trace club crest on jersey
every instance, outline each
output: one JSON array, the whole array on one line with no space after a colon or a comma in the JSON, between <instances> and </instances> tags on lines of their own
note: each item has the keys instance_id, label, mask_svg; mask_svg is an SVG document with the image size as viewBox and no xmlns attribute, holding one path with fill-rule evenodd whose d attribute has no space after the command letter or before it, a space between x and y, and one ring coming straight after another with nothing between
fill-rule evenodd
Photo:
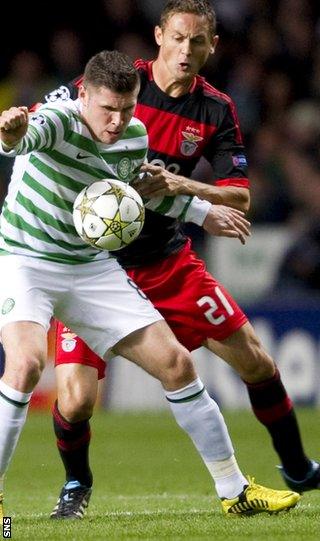
<instances>
[{"instance_id":1,"label":"club crest on jersey","mask_svg":"<svg viewBox=\"0 0 320 541\"><path fill-rule=\"evenodd\" d=\"M45 95L45 100L48 102L53 102L62 100L63 101L70 99L70 93L69 89L65 86L61 85L59 88Z\"/></svg>"},{"instance_id":2,"label":"club crest on jersey","mask_svg":"<svg viewBox=\"0 0 320 541\"><path fill-rule=\"evenodd\" d=\"M131 170L131 159L128 157L124 157L122 158L121 158L117 165L117 174L120 179L123 180L127 179L129 177Z\"/></svg>"},{"instance_id":3,"label":"club crest on jersey","mask_svg":"<svg viewBox=\"0 0 320 541\"><path fill-rule=\"evenodd\" d=\"M75 340L76 334L71 332L65 332L60 334L63 339L61 342L61 346L63 351L69 353L67 352L71 352L75 349L77 341Z\"/></svg>"},{"instance_id":4,"label":"club crest on jersey","mask_svg":"<svg viewBox=\"0 0 320 541\"><path fill-rule=\"evenodd\" d=\"M198 148L198 143L203 140L203 137L197 135L193 133L185 132L187 131L182 131L182 134L184 138L182 142L181 141L180 149L181 153L186 156L190 156L194 154Z\"/></svg>"}]
</instances>

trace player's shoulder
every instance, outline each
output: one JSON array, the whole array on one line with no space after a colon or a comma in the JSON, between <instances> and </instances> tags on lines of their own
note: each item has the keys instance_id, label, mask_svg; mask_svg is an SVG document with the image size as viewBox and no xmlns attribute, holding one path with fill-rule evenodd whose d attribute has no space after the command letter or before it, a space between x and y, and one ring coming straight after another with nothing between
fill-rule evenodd
<instances>
[{"instance_id":1,"label":"player's shoulder","mask_svg":"<svg viewBox=\"0 0 320 541\"><path fill-rule=\"evenodd\" d=\"M71 116L79 111L79 100L74 100L70 98L70 99L62 101L50 102L45 102L41 104L37 111L61 111L65 113L66 115Z\"/></svg>"},{"instance_id":2,"label":"player's shoulder","mask_svg":"<svg viewBox=\"0 0 320 541\"><path fill-rule=\"evenodd\" d=\"M127 130L128 133L128 130L132 137L138 137L147 136L147 129L145 125L141 120L134 116L133 116L130 121Z\"/></svg>"},{"instance_id":3,"label":"player's shoulder","mask_svg":"<svg viewBox=\"0 0 320 541\"><path fill-rule=\"evenodd\" d=\"M148 66L150 62L151 61L144 60L140 58L139 58L134 61L134 67L140 72L147 72L148 70Z\"/></svg>"},{"instance_id":4,"label":"player's shoulder","mask_svg":"<svg viewBox=\"0 0 320 541\"><path fill-rule=\"evenodd\" d=\"M121 138L116 145L120 149L124 149L128 152L137 152L135 151L146 153L148 146L148 137L146 128L144 124L138 119L133 116L126 130L123 134Z\"/></svg>"},{"instance_id":5,"label":"player's shoulder","mask_svg":"<svg viewBox=\"0 0 320 541\"><path fill-rule=\"evenodd\" d=\"M74 114L78 113L79 108L76 100L69 99L62 102L58 101L56 102L46 102L41 104L37 109L36 113L48 113L53 112L51 113L59 112L70 118L74 116Z\"/></svg>"},{"instance_id":6,"label":"player's shoulder","mask_svg":"<svg viewBox=\"0 0 320 541\"><path fill-rule=\"evenodd\" d=\"M196 88L202 95L204 99L208 100L208 102L223 107L229 106L233 104L232 98L227 94L219 90L211 84L202 76L198 75L196 78Z\"/></svg>"},{"instance_id":7,"label":"player's shoulder","mask_svg":"<svg viewBox=\"0 0 320 541\"><path fill-rule=\"evenodd\" d=\"M66 84L61 85L55 89L45 95L45 102L50 103L54 103L59 102L57 103L65 102L71 99L74 100L78 97L78 88L79 84L82 80L82 76L81 76Z\"/></svg>"},{"instance_id":8,"label":"player's shoulder","mask_svg":"<svg viewBox=\"0 0 320 541\"><path fill-rule=\"evenodd\" d=\"M79 112L76 101L70 99L64 102L48 103L44 103L38 106L35 111L31 111L29 119L31 125L37 126L54 125L56 128L61 129L65 132L77 126L79 118Z\"/></svg>"},{"instance_id":9,"label":"player's shoulder","mask_svg":"<svg viewBox=\"0 0 320 541\"><path fill-rule=\"evenodd\" d=\"M134 66L137 70L138 71L141 83L141 86L144 87L147 82L152 80L153 79L152 74L152 66L153 60L148 60L138 59L134 61Z\"/></svg>"}]
</instances>

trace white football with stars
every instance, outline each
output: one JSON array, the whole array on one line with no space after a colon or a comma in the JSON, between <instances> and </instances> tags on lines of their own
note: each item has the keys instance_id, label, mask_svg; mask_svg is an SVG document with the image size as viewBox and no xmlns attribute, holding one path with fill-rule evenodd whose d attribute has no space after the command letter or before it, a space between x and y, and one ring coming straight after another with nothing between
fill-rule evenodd
<instances>
[{"instance_id":1,"label":"white football with stars","mask_svg":"<svg viewBox=\"0 0 320 541\"><path fill-rule=\"evenodd\" d=\"M104 179L95 182L82 190L78 195L73 206L73 219L76 230L80 237L87 243L101 250L115 251L125 247L137 238L141 231L144 223L145 212L143 202L140 196L133 187L123 182L112 179Z\"/></svg>"}]
</instances>

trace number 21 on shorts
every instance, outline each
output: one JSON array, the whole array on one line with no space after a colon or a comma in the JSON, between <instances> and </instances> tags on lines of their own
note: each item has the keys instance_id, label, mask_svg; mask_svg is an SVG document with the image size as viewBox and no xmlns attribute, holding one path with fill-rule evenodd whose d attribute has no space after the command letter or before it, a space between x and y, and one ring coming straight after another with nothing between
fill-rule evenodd
<instances>
[{"instance_id":1,"label":"number 21 on shorts","mask_svg":"<svg viewBox=\"0 0 320 541\"><path fill-rule=\"evenodd\" d=\"M234 314L234 310L225 296L219 287L220 286L216 286L214 290L216 297L219 299L225 310L227 315L222 314L215 317L215 312L220 309L217 303L212 297L206 295L200 298L197 302L198 306L201 307L206 305L209 307L204 313L204 315L209 322L213 325L219 325L225 321L228 316L232 316Z\"/></svg>"}]
</instances>

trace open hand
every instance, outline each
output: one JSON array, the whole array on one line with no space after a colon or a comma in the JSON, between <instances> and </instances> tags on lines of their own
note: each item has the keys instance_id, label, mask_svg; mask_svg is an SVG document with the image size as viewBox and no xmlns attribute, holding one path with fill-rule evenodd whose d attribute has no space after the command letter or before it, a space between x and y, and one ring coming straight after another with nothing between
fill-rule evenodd
<instances>
[{"instance_id":1,"label":"open hand","mask_svg":"<svg viewBox=\"0 0 320 541\"><path fill-rule=\"evenodd\" d=\"M221 236L233 238L238 238L242 244L245 244L247 237L251 236L250 229L251 223L247 221L243 212L233 208L222 205L212 205L203 223L203 228L210 234L216 236Z\"/></svg>"}]
</instances>

